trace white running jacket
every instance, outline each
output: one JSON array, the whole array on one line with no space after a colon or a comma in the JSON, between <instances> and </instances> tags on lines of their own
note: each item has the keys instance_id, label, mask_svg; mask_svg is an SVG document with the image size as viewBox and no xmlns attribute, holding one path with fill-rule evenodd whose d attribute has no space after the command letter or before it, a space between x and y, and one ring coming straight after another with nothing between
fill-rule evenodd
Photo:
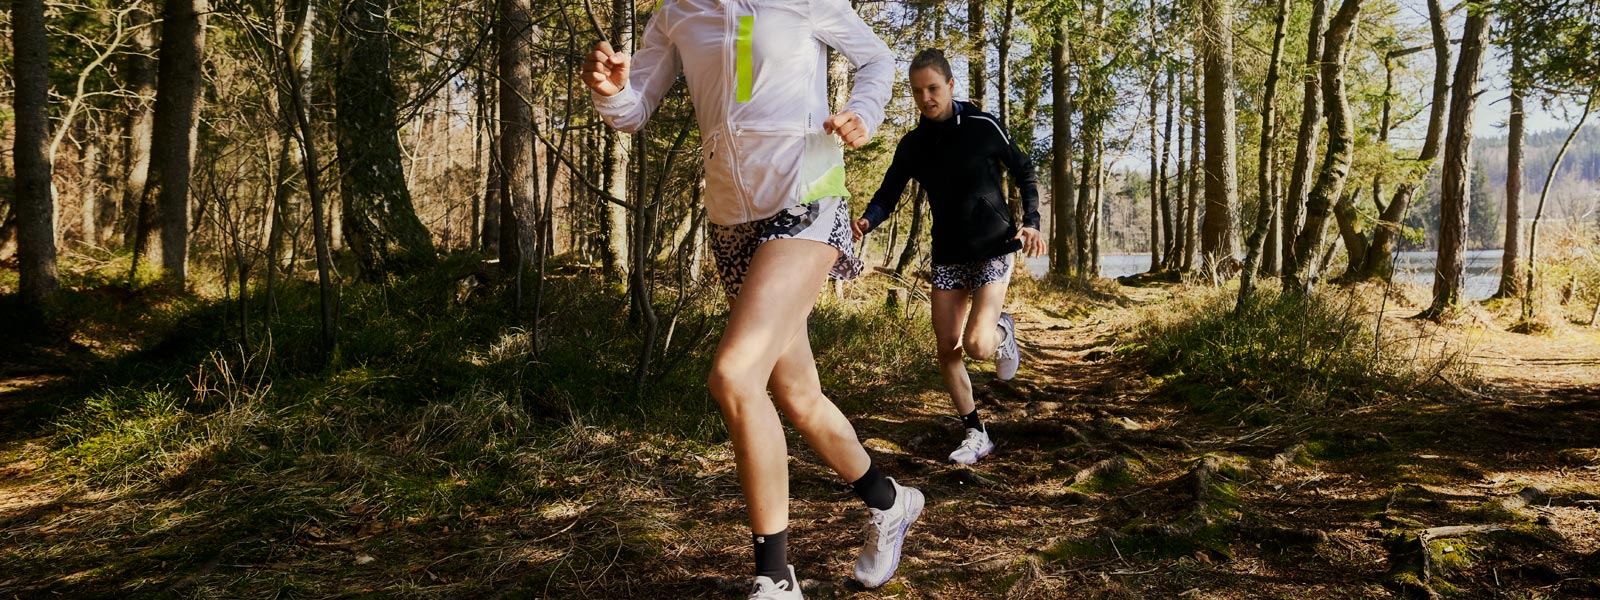
<instances>
[{"instance_id":1,"label":"white running jacket","mask_svg":"<svg viewBox=\"0 0 1600 600\"><path fill-rule=\"evenodd\" d=\"M823 123L828 116L826 44L842 52L858 69L846 109L860 116L871 137L884 119L884 108L892 94L894 63L891 52L845 0L666 0L648 22L639 50L633 55L629 80L620 92L610 97L592 94L595 107L606 122L622 132L635 132L646 123L680 73L686 77L700 129L706 172L706 209L713 224L732 225L767 218L786 208L828 197L850 195L844 184L842 149L834 137L823 133Z\"/></svg>"}]
</instances>

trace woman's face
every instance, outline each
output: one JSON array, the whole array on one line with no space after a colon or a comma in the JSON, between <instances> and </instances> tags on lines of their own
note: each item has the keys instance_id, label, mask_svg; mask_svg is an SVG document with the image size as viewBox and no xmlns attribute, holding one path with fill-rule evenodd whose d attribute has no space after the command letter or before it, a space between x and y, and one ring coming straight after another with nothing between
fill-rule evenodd
<instances>
[{"instance_id":1,"label":"woman's face","mask_svg":"<svg viewBox=\"0 0 1600 600\"><path fill-rule=\"evenodd\" d=\"M915 103L920 113L929 119L941 121L948 118L952 114L951 79L946 77L937 67L926 67L912 71L910 79Z\"/></svg>"}]
</instances>

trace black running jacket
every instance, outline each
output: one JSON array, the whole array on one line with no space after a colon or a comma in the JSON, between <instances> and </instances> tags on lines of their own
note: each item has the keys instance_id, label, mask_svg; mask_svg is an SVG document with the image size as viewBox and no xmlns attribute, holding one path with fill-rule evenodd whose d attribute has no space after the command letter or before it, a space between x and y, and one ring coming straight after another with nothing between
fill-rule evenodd
<instances>
[{"instance_id":1,"label":"black running jacket","mask_svg":"<svg viewBox=\"0 0 1600 600\"><path fill-rule=\"evenodd\" d=\"M893 213L908 181L914 177L928 194L932 217L932 262L936 264L958 264L1003 256L1021 249L1021 241L1015 239L1018 230L1001 184L1000 165L1007 167L1021 192L1023 226L1038 229L1040 221L1036 175L1030 158L1014 145L995 118L966 102L955 101L953 117L941 122L922 117L917 127L903 136L881 184L862 216L869 221L868 232L877 227Z\"/></svg>"}]
</instances>

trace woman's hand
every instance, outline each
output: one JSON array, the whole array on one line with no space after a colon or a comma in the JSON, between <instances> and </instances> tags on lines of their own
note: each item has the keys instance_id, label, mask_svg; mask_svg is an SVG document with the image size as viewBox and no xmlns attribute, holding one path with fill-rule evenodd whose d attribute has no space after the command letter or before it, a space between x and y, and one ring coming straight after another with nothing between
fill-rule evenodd
<instances>
[{"instance_id":1,"label":"woman's hand","mask_svg":"<svg viewBox=\"0 0 1600 600\"><path fill-rule=\"evenodd\" d=\"M1022 240L1023 244L1022 250L1027 258L1032 258L1042 256L1046 253L1047 248L1042 234L1039 230L1029 227L1022 227L1014 239Z\"/></svg>"},{"instance_id":2,"label":"woman's hand","mask_svg":"<svg viewBox=\"0 0 1600 600\"><path fill-rule=\"evenodd\" d=\"M842 142L852 148L858 148L866 144L868 140L867 129L861 117L852 111L848 110L831 116L823 123L824 131L831 134L836 132Z\"/></svg>"},{"instance_id":3,"label":"woman's hand","mask_svg":"<svg viewBox=\"0 0 1600 600\"><path fill-rule=\"evenodd\" d=\"M616 94L626 87L631 58L627 53L614 51L608 41L600 41L585 62L581 79L589 88L599 95L608 97Z\"/></svg>"},{"instance_id":4,"label":"woman's hand","mask_svg":"<svg viewBox=\"0 0 1600 600\"><path fill-rule=\"evenodd\" d=\"M853 241L860 241L864 236L870 226L870 222L865 218L859 218L852 222L852 227Z\"/></svg>"}]
</instances>

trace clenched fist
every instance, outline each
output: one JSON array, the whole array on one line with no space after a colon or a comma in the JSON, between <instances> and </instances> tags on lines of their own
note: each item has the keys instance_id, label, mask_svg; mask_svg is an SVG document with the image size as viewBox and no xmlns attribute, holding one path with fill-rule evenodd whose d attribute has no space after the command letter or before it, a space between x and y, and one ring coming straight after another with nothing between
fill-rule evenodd
<instances>
[{"instance_id":1,"label":"clenched fist","mask_svg":"<svg viewBox=\"0 0 1600 600\"><path fill-rule=\"evenodd\" d=\"M627 53L614 51L608 41L600 41L585 62L582 77L583 82L597 94L608 97L616 94L626 87L631 60Z\"/></svg>"},{"instance_id":2,"label":"clenched fist","mask_svg":"<svg viewBox=\"0 0 1600 600\"><path fill-rule=\"evenodd\" d=\"M868 134L867 129L861 117L852 111L845 111L829 117L823 124L825 133L837 134L842 142L852 148L859 148L868 141Z\"/></svg>"}]
</instances>

